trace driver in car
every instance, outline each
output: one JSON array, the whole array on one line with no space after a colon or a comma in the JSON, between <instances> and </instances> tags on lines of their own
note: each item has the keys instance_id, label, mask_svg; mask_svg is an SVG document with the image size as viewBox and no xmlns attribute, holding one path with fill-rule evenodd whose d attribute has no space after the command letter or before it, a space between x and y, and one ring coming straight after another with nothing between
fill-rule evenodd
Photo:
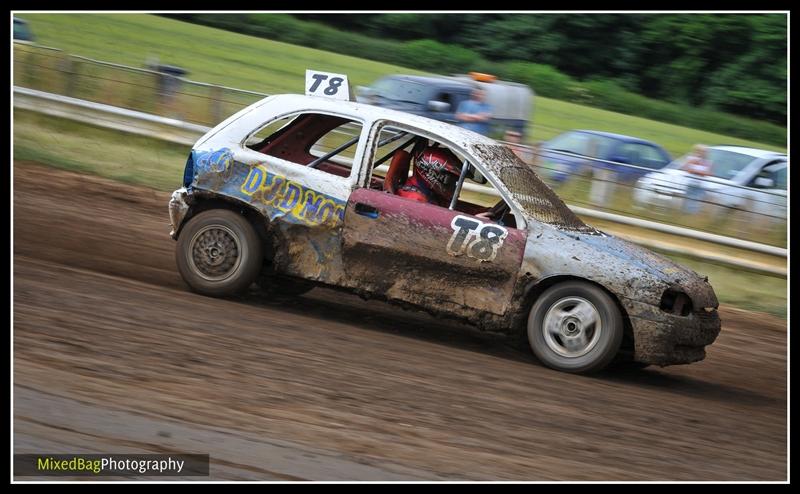
<instances>
[{"instance_id":1,"label":"driver in car","mask_svg":"<svg viewBox=\"0 0 800 494\"><path fill-rule=\"evenodd\" d=\"M426 147L420 151L413 150L414 165L412 175L394 190L396 194L412 200L434 204L444 207L449 207L456 189L463 165L460 159L448 149L433 145ZM501 219L508 211L508 207L502 199L498 204L484 212L475 215L478 217L502 224Z\"/></svg>"},{"instance_id":2,"label":"driver in car","mask_svg":"<svg viewBox=\"0 0 800 494\"><path fill-rule=\"evenodd\" d=\"M456 155L446 148L430 146L415 154L414 158L413 173L397 191L397 195L413 200L435 204L444 207L449 207L461 172L462 164Z\"/></svg>"}]
</instances>

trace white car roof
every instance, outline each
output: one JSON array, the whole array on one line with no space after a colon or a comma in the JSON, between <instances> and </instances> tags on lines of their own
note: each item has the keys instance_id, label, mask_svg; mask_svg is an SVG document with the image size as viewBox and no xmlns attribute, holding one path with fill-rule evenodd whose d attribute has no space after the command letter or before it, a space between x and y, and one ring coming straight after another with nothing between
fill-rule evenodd
<instances>
[{"instance_id":1,"label":"white car roof","mask_svg":"<svg viewBox=\"0 0 800 494\"><path fill-rule=\"evenodd\" d=\"M725 145L721 146L712 146L709 148L733 152L750 156L760 159L775 157L785 157L787 154L760 149L741 146L734 146Z\"/></svg>"},{"instance_id":2,"label":"white car roof","mask_svg":"<svg viewBox=\"0 0 800 494\"><path fill-rule=\"evenodd\" d=\"M259 107L266 103L272 106L308 110L325 110L347 114L367 120L390 120L398 123L420 128L454 142L465 146L474 144L497 145L497 141L482 135L451 124L421 116L367 104L299 94L282 94L268 97L257 103L253 107Z\"/></svg>"},{"instance_id":3,"label":"white car roof","mask_svg":"<svg viewBox=\"0 0 800 494\"><path fill-rule=\"evenodd\" d=\"M518 158L512 153L504 154L505 147L493 139L448 123L412 114L367 104L298 94L284 94L269 96L241 110L228 118L209 131L195 143L194 148L227 146L241 137L243 129L247 131L254 130L265 122L264 110L268 109L269 117L286 115L298 112L328 112L363 121L367 126L376 121L384 121L418 129L436 140L440 140L460 148L470 156L477 156L488 170L496 175L506 166L519 166Z\"/></svg>"}]
</instances>

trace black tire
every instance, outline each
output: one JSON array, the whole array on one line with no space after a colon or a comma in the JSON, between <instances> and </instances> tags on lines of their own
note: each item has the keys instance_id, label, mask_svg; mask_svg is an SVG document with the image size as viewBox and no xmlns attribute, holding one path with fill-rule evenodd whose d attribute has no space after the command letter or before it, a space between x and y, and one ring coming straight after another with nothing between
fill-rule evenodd
<instances>
[{"instance_id":1,"label":"black tire","mask_svg":"<svg viewBox=\"0 0 800 494\"><path fill-rule=\"evenodd\" d=\"M180 274L193 291L206 295L219 297L235 295L245 290L254 282L260 271L263 261L261 240L251 224L241 215L233 211L224 209L213 209L200 213L189 220L180 233L176 248L176 260Z\"/></svg>"},{"instance_id":2,"label":"black tire","mask_svg":"<svg viewBox=\"0 0 800 494\"><path fill-rule=\"evenodd\" d=\"M590 373L600 371L611 363L617 354L621 345L624 331L622 315L613 299L603 290L595 285L580 281L567 281L553 286L540 295L530 311L527 327L528 341L536 357L545 365L556 370L573 373Z\"/></svg>"}]
</instances>

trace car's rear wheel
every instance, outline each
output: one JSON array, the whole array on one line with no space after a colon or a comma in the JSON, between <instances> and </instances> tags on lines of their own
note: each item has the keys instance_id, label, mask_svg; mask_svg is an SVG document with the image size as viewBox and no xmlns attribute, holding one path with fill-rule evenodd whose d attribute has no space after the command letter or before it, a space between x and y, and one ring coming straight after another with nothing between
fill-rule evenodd
<instances>
[{"instance_id":1,"label":"car's rear wheel","mask_svg":"<svg viewBox=\"0 0 800 494\"><path fill-rule=\"evenodd\" d=\"M179 271L190 288L199 293L214 296L226 296L240 293L251 285L259 274L262 263L262 244L252 225L241 215L227 209L215 209L205 211L190 219L182 230L177 243L176 258Z\"/></svg>"},{"instance_id":2,"label":"car's rear wheel","mask_svg":"<svg viewBox=\"0 0 800 494\"><path fill-rule=\"evenodd\" d=\"M606 367L613 360L620 348L624 330L622 316L613 299L601 288L586 282L576 281L568 281L552 286L538 297L530 312L527 326L528 340L535 355L547 366L557 370L575 373L589 373L598 371Z\"/></svg>"}]
</instances>

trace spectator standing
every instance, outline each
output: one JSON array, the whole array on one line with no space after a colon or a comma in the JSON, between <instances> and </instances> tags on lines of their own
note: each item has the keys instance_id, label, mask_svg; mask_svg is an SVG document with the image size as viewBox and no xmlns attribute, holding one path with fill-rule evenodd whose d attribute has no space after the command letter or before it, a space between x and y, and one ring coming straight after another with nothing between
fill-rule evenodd
<instances>
[{"instance_id":1,"label":"spectator standing","mask_svg":"<svg viewBox=\"0 0 800 494\"><path fill-rule=\"evenodd\" d=\"M528 165L532 164L533 158L533 153L530 148L529 148L521 144L521 133L514 130L507 130L504 135L504 140L515 155Z\"/></svg>"},{"instance_id":2,"label":"spectator standing","mask_svg":"<svg viewBox=\"0 0 800 494\"><path fill-rule=\"evenodd\" d=\"M684 209L687 213L694 214L699 213L701 206L701 202L705 195L702 178L711 175L712 168L712 164L707 158L707 146L698 144L694 146L692 153L681 168L690 175L687 187L686 201L684 201Z\"/></svg>"},{"instance_id":3,"label":"spectator standing","mask_svg":"<svg viewBox=\"0 0 800 494\"><path fill-rule=\"evenodd\" d=\"M461 127L485 135L489 135L490 125L490 121L492 117L492 107L485 100L485 91L480 88L476 88L472 91L470 99L462 102L458 107L455 117Z\"/></svg>"}]
</instances>

